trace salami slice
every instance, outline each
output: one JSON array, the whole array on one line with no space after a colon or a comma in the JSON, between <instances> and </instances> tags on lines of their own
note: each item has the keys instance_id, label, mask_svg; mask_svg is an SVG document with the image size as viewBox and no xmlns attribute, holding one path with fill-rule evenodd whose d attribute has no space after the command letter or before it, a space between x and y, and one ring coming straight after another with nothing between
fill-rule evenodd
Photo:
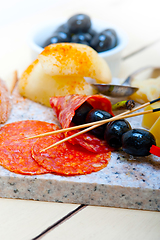
<instances>
[{"instance_id":1,"label":"salami slice","mask_svg":"<svg viewBox=\"0 0 160 240\"><path fill-rule=\"evenodd\" d=\"M27 140L24 138L31 136L50 131L52 131L58 128L56 125L44 122L33 120L28 120L24 121L21 121L8 124L7 124L0 129L0 165L1 165L5 168L13 172L18 173L30 175L31 175L47 173L50 172L41 166L32 158L31 153L31 148L33 144L38 139L33 139Z\"/></svg>"},{"instance_id":2,"label":"salami slice","mask_svg":"<svg viewBox=\"0 0 160 240\"><path fill-rule=\"evenodd\" d=\"M67 176L86 174L87 174L98 171L107 166L111 154L110 152L104 153L93 153L85 149L80 146L75 146L68 142L65 142L53 148L47 150L43 152L39 151L43 149L57 141L57 140L54 135L43 138L39 138L34 144L32 148L32 156L37 162L37 163L41 165L49 171L50 171L56 174ZM61 135L61 138L63 138L63 135Z\"/></svg>"},{"instance_id":3,"label":"salami slice","mask_svg":"<svg viewBox=\"0 0 160 240\"><path fill-rule=\"evenodd\" d=\"M97 108L108 112L113 115L111 103L107 97L100 95L85 96L83 95L66 95L68 96L60 97L51 97L50 102L51 106L55 112L60 123L63 129L72 126L72 119L75 114L75 112L85 101L89 102L92 106L93 108ZM111 150L104 140L99 139L91 134L87 132L87 133L82 134L69 140L73 145L78 144L90 151L95 153L102 152L106 152ZM79 131L80 130L75 130L73 131L67 132L65 133L65 137L67 137Z\"/></svg>"}]
</instances>

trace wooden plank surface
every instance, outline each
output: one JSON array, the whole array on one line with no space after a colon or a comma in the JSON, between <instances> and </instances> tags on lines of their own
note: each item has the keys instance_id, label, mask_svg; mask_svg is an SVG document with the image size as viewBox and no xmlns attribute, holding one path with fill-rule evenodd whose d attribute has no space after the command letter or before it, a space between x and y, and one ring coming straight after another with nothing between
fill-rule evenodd
<instances>
[{"instance_id":1,"label":"wooden plank surface","mask_svg":"<svg viewBox=\"0 0 160 240\"><path fill-rule=\"evenodd\" d=\"M49 240L53 239L60 240L72 239L81 240L86 240L90 239L95 240L99 239L104 240L108 239L111 240L143 240L160 240L160 213L132 210L98 207L87 206L88 207L79 212L70 219L65 222L65 223L60 225L56 228L46 234L42 239L45 240Z\"/></svg>"},{"instance_id":2,"label":"wooden plank surface","mask_svg":"<svg viewBox=\"0 0 160 240\"><path fill-rule=\"evenodd\" d=\"M121 66L120 70L119 77L123 79L127 77L128 75L141 68L147 66L151 66L160 67L160 41L157 41L157 42L141 51L136 54L135 54L130 57L123 60Z\"/></svg>"},{"instance_id":3,"label":"wooden plank surface","mask_svg":"<svg viewBox=\"0 0 160 240\"><path fill-rule=\"evenodd\" d=\"M4 199L0 198L0 240L28 240L38 235L58 220L77 208L80 205L72 204L63 204L53 203L34 201Z\"/></svg>"}]
</instances>

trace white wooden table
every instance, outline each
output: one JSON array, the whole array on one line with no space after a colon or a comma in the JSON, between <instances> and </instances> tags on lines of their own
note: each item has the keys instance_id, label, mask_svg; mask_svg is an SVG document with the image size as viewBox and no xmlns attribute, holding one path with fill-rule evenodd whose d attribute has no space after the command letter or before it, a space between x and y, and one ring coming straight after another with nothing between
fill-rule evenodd
<instances>
[{"instance_id":1,"label":"white wooden table","mask_svg":"<svg viewBox=\"0 0 160 240\"><path fill-rule=\"evenodd\" d=\"M19 75L31 62L30 50L26 41L27 34L32 26L43 20L51 20L57 17L68 17L76 13L86 13L93 17L99 18L110 22L122 28L128 35L129 39L129 43L123 54L123 59L120 70L119 77L124 78L133 71L148 64L156 65L160 65L160 25L159 0L136 0L132 1L120 0L83 0L79 1L69 0L61 0L57 1L45 0L6 0L5 2L1 1L0 8L0 76L7 81L7 77L13 70L18 70ZM41 239L48 240L55 239L60 240L67 239L86 240L90 239L129 240L160 240L160 213L157 212L110 208L108 207L83 206L83 205L33 201L10 199L0 199L0 240L18 240Z\"/></svg>"}]
</instances>

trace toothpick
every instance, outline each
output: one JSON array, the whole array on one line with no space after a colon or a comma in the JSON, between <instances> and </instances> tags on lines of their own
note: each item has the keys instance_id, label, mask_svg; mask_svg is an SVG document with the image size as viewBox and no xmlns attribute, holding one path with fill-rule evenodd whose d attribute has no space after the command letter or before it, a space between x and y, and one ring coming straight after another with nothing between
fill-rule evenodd
<instances>
[{"instance_id":1,"label":"toothpick","mask_svg":"<svg viewBox=\"0 0 160 240\"><path fill-rule=\"evenodd\" d=\"M85 124L72 127L68 128L66 128L58 130L45 133L44 133L37 135L26 138L24 139L31 139L41 137L47 136L59 133L61 133L65 132L79 129L87 127L94 125L98 123L100 123L100 121L96 122L93 122ZM132 113L145 107L154 103L158 101L160 101L160 98L159 98L157 99L156 99L152 101L146 103L135 108L131 110L129 110L118 115L114 117L114 119L112 117L112 120L117 120L115 118L119 116L122 116L126 114ZM105 121L104 119L103 121ZM110 119L109 120L110 122Z\"/></svg>"},{"instance_id":2,"label":"toothpick","mask_svg":"<svg viewBox=\"0 0 160 240\"><path fill-rule=\"evenodd\" d=\"M71 138L76 137L97 127L103 125L105 123L110 122L116 120L121 120L121 119L133 117L145 114L152 113L158 111L160 111L160 108L156 108L156 109L149 110L142 112L135 113L126 115L118 115L115 117L108 119L100 121L99 120L99 124L96 124L79 132L68 137L61 140L46 148L41 150L40 152L43 152L64 142L70 140L68 139L73 139Z\"/></svg>"}]
</instances>

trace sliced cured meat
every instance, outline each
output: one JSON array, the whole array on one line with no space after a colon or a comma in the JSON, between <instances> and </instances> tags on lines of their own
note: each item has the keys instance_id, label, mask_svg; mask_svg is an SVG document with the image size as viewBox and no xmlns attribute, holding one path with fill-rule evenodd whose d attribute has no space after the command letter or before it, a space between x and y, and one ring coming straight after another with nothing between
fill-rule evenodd
<instances>
[{"instance_id":1,"label":"sliced cured meat","mask_svg":"<svg viewBox=\"0 0 160 240\"><path fill-rule=\"evenodd\" d=\"M50 172L41 166L32 158L31 153L31 148L33 144L38 139L32 139L26 140L25 138L42 133L50 131L57 130L58 128L56 125L40 121L32 120L28 120L24 121L21 121L8 124L7 124L0 129L0 165L1 165L5 168L13 172L18 173L31 175L47 173Z\"/></svg>"},{"instance_id":2,"label":"sliced cured meat","mask_svg":"<svg viewBox=\"0 0 160 240\"><path fill-rule=\"evenodd\" d=\"M86 96L82 95L66 95L68 96L60 97L51 97L50 102L51 106L55 112L60 123L63 129L72 126L72 119L75 114L75 112L85 101L89 102L92 106L93 108L97 108L108 112L113 115L111 103L105 96L99 95ZM112 150L107 146L107 143L103 140L99 139L91 134L87 132L87 133L82 134L69 140L73 145L78 144L82 146L88 150L92 152L97 152L95 153L108 151ZM75 131L66 132L65 135L66 137L74 134L80 130L73 130Z\"/></svg>"},{"instance_id":3,"label":"sliced cured meat","mask_svg":"<svg viewBox=\"0 0 160 240\"><path fill-rule=\"evenodd\" d=\"M47 150L43 152L39 151L64 138L64 134L57 134L41 138L25 139L28 137L42 133L48 132L60 129L54 124L40 121L32 120L26 120L7 124L0 129L0 165L9 170L13 172L22 174L31 175L49 173L53 172L53 173L67 176L70 175L74 175L87 174L93 172L98 171L107 166L108 162L110 159L110 152L98 153L93 153L77 145L73 145L67 142L61 144L53 148Z\"/></svg>"},{"instance_id":4,"label":"sliced cured meat","mask_svg":"<svg viewBox=\"0 0 160 240\"><path fill-rule=\"evenodd\" d=\"M10 94L3 80L0 79L0 123L5 123L7 121L10 114L11 109L11 105Z\"/></svg>"},{"instance_id":5,"label":"sliced cured meat","mask_svg":"<svg viewBox=\"0 0 160 240\"><path fill-rule=\"evenodd\" d=\"M57 141L55 136L54 135L43 138L39 138L34 144L32 148L32 156L37 162L37 163L41 165L49 171L53 172L53 173L62 175L67 176L76 175L87 174L98 171L102 169L107 166L111 154L110 152L104 153L93 153L79 146L77 146L73 145L68 142L65 142L53 148L47 150L43 152L39 151L47 147ZM63 135L61 135L61 138L63 138Z\"/></svg>"}]
</instances>

